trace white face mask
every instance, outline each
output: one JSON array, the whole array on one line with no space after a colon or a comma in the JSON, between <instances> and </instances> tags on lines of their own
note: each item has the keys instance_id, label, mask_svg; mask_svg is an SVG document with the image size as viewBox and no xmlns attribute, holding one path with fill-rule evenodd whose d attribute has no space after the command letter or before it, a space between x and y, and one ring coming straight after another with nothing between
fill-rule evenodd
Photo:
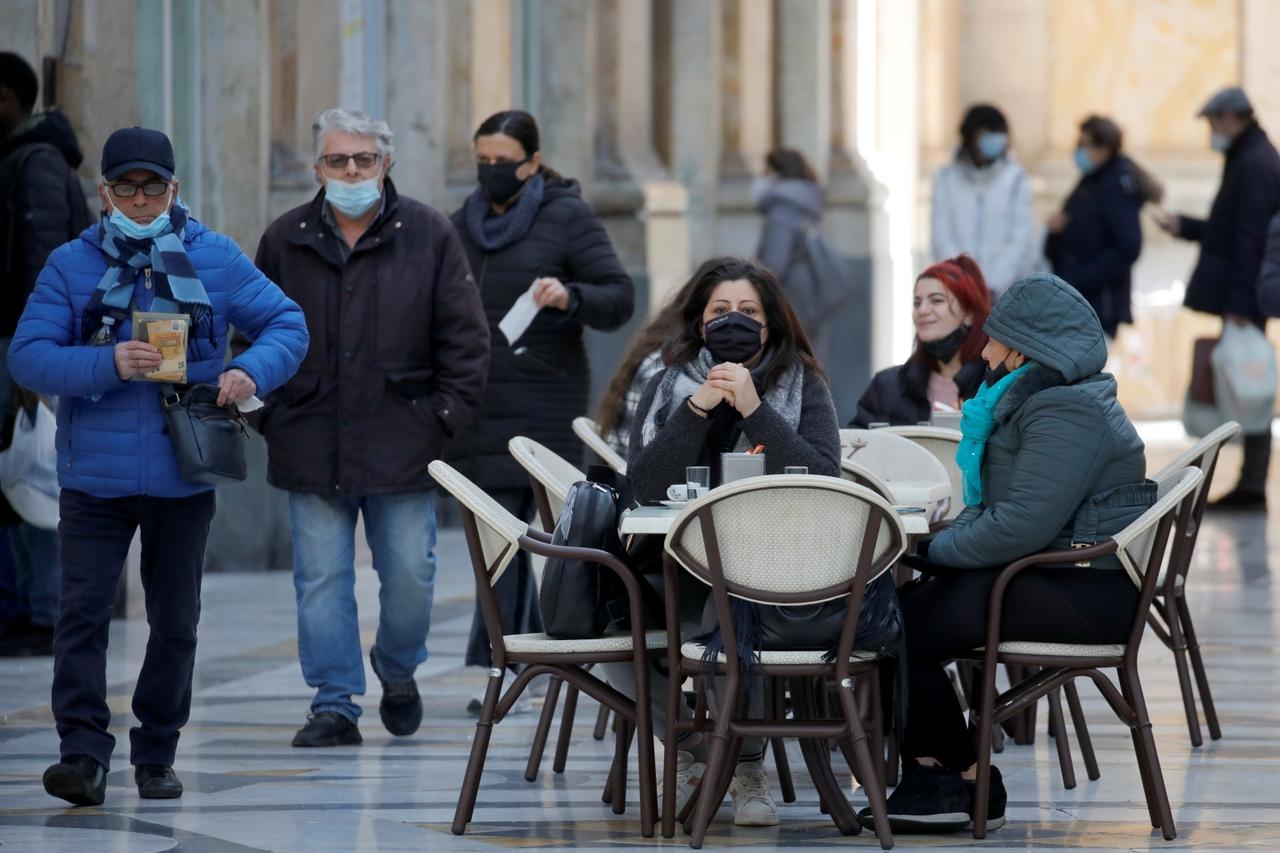
<instances>
[{"instance_id":1,"label":"white face mask","mask_svg":"<svg viewBox=\"0 0 1280 853\"><path fill-rule=\"evenodd\" d=\"M1216 131L1211 133L1210 145L1213 150L1224 154L1230 147L1232 140L1226 134Z\"/></svg>"}]
</instances>

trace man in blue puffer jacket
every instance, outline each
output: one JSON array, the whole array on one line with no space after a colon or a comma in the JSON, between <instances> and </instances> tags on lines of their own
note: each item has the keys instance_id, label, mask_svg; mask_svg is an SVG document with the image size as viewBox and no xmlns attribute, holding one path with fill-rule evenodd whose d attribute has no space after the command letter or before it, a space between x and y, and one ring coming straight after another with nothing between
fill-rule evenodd
<instances>
[{"instance_id":1,"label":"man in blue puffer jacket","mask_svg":"<svg viewBox=\"0 0 1280 853\"><path fill-rule=\"evenodd\" d=\"M62 604L55 632L52 706L61 742L61 760L46 771L43 782L48 793L78 805L100 805L113 744L106 701L105 655L115 589L136 529L142 528L141 574L151 635L132 701L138 725L130 730L131 756L140 797L178 798L183 788L172 769L180 730L188 719L204 550L215 504L212 486L184 481L163 420L160 385L139 379L161 366L160 350L148 343L132 340L132 311L180 312L190 317L187 356L188 382L218 384L220 404L237 403L282 385L295 372L309 344L303 313L230 240L195 221L179 198L172 145L163 132L135 127L118 130L107 140L102 153L101 222L51 253L22 315L8 356L11 372L19 385L59 398L56 441L61 492ZM226 366L228 326L244 329L256 343Z\"/></svg>"}]
</instances>

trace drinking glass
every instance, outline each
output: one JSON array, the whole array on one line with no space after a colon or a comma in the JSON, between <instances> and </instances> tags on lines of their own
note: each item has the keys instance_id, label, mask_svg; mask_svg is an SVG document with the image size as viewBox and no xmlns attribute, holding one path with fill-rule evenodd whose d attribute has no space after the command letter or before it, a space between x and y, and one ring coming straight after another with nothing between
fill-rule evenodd
<instances>
[{"instance_id":1,"label":"drinking glass","mask_svg":"<svg viewBox=\"0 0 1280 853\"><path fill-rule=\"evenodd\" d=\"M710 489L710 466L691 466L686 468L686 482L689 499L692 500L706 495Z\"/></svg>"}]
</instances>

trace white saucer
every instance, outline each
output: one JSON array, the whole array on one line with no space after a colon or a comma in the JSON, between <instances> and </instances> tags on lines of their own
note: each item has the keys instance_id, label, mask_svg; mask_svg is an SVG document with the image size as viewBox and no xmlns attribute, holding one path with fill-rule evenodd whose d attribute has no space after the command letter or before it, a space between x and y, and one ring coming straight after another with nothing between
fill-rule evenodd
<instances>
[{"instance_id":1,"label":"white saucer","mask_svg":"<svg viewBox=\"0 0 1280 853\"><path fill-rule=\"evenodd\" d=\"M661 500L659 503L668 508L675 509L682 509L688 506L692 502L688 500L681 501Z\"/></svg>"}]
</instances>

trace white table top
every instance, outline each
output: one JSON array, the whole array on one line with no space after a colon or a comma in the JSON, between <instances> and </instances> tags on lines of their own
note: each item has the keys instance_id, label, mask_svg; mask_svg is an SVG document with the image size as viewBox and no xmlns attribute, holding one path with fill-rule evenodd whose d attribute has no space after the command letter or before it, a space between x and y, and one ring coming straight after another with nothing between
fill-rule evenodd
<instances>
[{"instance_id":1,"label":"white table top","mask_svg":"<svg viewBox=\"0 0 1280 853\"><path fill-rule=\"evenodd\" d=\"M643 534L664 535L669 531L674 520L679 514L681 510L658 506L643 506L624 512L619 527L619 532L623 535ZM929 533L929 522L927 513L900 514L906 533L911 537Z\"/></svg>"}]
</instances>

